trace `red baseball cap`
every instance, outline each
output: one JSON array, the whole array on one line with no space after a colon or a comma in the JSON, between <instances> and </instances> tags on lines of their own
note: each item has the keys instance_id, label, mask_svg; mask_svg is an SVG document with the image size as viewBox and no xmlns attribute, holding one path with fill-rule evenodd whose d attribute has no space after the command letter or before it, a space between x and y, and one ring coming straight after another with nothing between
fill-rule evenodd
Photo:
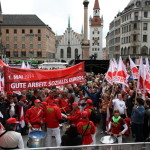
<instances>
[{"instance_id":1,"label":"red baseball cap","mask_svg":"<svg viewBox=\"0 0 150 150\"><path fill-rule=\"evenodd\" d=\"M14 118L9 118L6 122L9 124L15 123L19 123L19 121L18 121Z\"/></svg>"},{"instance_id":2,"label":"red baseball cap","mask_svg":"<svg viewBox=\"0 0 150 150\"><path fill-rule=\"evenodd\" d=\"M94 102L90 99L86 99L88 100L84 103L91 104Z\"/></svg>"},{"instance_id":3,"label":"red baseball cap","mask_svg":"<svg viewBox=\"0 0 150 150\"><path fill-rule=\"evenodd\" d=\"M87 117L88 115L87 111L83 111L81 115L83 116L81 117Z\"/></svg>"},{"instance_id":4,"label":"red baseball cap","mask_svg":"<svg viewBox=\"0 0 150 150\"><path fill-rule=\"evenodd\" d=\"M9 92L8 90L7 95L12 95L14 93L10 91Z\"/></svg>"},{"instance_id":5,"label":"red baseball cap","mask_svg":"<svg viewBox=\"0 0 150 150\"><path fill-rule=\"evenodd\" d=\"M72 103L72 106L78 106L78 103L74 103L76 102Z\"/></svg>"},{"instance_id":6,"label":"red baseball cap","mask_svg":"<svg viewBox=\"0 0 150 150\"><path fill-rule=\"evenodd\" d=\"M37 99L33 102L36 103L40 103L42 102L38 99Z\"/></svg>"},{"instance_id":7,"label":"red baseball cap","mask_svg":"<svg viewBox=\"0 0 150 150\"><path fill-rule=\"evenodd\" d=\"M45 102L40 102L44 105L47 106L47 102L43 101Z\"/></svg>"}]
</instances>

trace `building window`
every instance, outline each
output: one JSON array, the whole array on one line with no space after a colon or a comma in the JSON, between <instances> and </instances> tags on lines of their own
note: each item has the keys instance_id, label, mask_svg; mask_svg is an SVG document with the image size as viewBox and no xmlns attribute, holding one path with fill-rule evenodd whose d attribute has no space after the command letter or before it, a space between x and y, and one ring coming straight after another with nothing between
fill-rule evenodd
<instances>
[{"instance_id":1,"label":"building window","mask_svg":"<svg viewBox=\"0 0 150 150\"><path fill-rule=\"evenodd\" d=\"M94 35L94 30L93 33Z\"/></svg>"},{"instance_id":2,"label":"building window","mask_svg":"<svg viewBox=\"0 0 150 150\"><path fill-rule=\"evenodd\" d=\"M14 53L13 51L14 57L18 57L18 51L14 51Z\"/></svg>"},{"instance_id":3,"label":"building window","mask_svg":"<svg viewBox=\"0 0 150 150\"><path fill-rule=\"evenodd\" d=\"M99 46L99 43L96 44Z\"/></svg>"},{"instance_id":4,"label":"building window","mask_svg":"<svg viewBox=\"0 0 150 150\"><path fill-rule=\"evenodd\" d=\"M94 36L93 39L94 41Z\"/></svg>"},{"instance_id":5,"label":"building window","mask_svg":"<svg viewBox=\"0 0 150 150\"><path fill-rule=\"evenodd\" d=\"M10 57L10 51L6 51L6 57Z\"/></svg>"},{"instance_id":6,"label":"building window","mask_svg":"<svg viewBox=\"0 0 150 150\"><path fill-rule=\"evenodd\" d=\"M64 58L64 50L62 48L60 51L60 58Z\"/></svg>"},{"instance_id":7,"label":"building window","mask_svg":"<svg viewBox=\"0 0 150 150\"><path fill-rule=\"evenodd\" d=\"M18 48L17 44L14 44L14 49L17 49Z\"/></svg>"},{"instance_id":8,"label":"building window","mask_svg":"<svg viewBox=\"0 0 150 150\"><path fill-rule=\"evenodd\" d=\"M17 29L14 29L14 34L17 34Z\"/></svg>"},{"instance_id":9,"label":"building window","mask_svg":"<svg viewBox=\"0 0 150 150\"><path fill-rule=\"evenodd\" d=\"M75 49L75 59L77 59L78 55L78 49Z\"/></svg>"},{"instance_id":10,"label":"building window","mask_svg":"<svg viewBox=\"0 0 150 150\"><path fill-rule=\"evenodd\" d=\"M8 44L6 44L6 49L9 49L10 47L10 45Z\"/></svg>"},{"instance_id":11,"label":"building window","mask_svg":"<svg viewBox=\"0 0 150 150\"><path fill-rule=\"evenodd\" d=\"M33 44L30 44L30 49L33 49Z\"/></svg>"},{"instance_id":12,"label":"building window","mask_svg":"<svg viewBox=\"0 0 150 150\"><path fill-rule=\"evenodd\" d=\"M147 23L144 23L143 26L143 30L147 30Z\"/></svg>"},{"instance_id":13,"label":"building window","mask_svg":"<svg viewBox=\"0 0 150 150\"><path fill-rule=\"evenodd\" d=\"M17 41L17 37L14 37L14 41Z\"/></svg>"},{"instance_id":14,"label":"building window","mask_svg":"<svg viewBox=\"0 0 150 150\"><path fill-rule=\"evenodd\" d=\"M139 13L137 12L135 12L134 15L136 22L138 19L138 17Z\"/></svg>"},{"instance_id":15,"label":"building window","mask_svg":"<svg viewBox=\"0 0 150 150\"><path fill-rule=\"evenodd\" d=\"M9 34L9 29L6 29L6 34Z\"/></svg>"},{"instance_id":16,"label":"building window","mask_svg":"<svg viewBox=\"0 0 150 150\"><path fill-rule=\"evenodd\" d=\"M121 55L124 55L124 51L122 47L121 51Z\"/></svg>"},{"instance_id":17,"label":"building window","mask_svg":"<svg viewBox=\"0 0 150 150\"><path fill-rule=\"evenodd\" d=\"M94 46L94 43L91 44Z\"/></svg>"},{"instance_id":18,"label":"building window","mask_svg":"<svg viewBox=\"0 0 150 150\"><path fill-rule=\"evenodd\" d=\"M68 47L67 50L67 58L71 58L71 47Z\"/></svg>"},{"instance_id":19,"label":"building window","mask_svg":"<svg viewBox=\"0 0 150 150\"><path fill-rule=\"evenodd\" d=\"M38 44L38 49L41 49L41 44Z\"/></svg>"},{"instance_id":20,"label":"building window","mask_svg":"<svg viewBox=\"0 0 150 150\"><path fill-rule=\"evenodd\" d=\"M133 46L133 54L136 54L136 46Z\"/></svg>"},{"instance_id":21,"label":"building window","mask_svg":"<svg viewBox=\"0 0 150 150\"><path fill-rule=\"evenodd\" d=\"M25 49L25 44L22 44L22 49Z\"/></svg>"},{"instance_id":22,"label":"building window","mask_svg":"<svg viewBox=\"0 0 150 150\"><path fill-rule=\"evenodd\" d=\"M33 51L29 51L29 58L34 58L34 52Z\"/></svg>"},{"instance_id":23,"label":"building window","mask_svg":"<svg viewBox=\"0 0 150 150\"><path fill-rule=\"evenodd\" d=\"M94 48L92 48L92 51L94 51Z\"/></svg>"},{"instance_id":24,"label":"building window","mask_svg":"<svg viewBox=\"0 0 150 150\"><path fill-rule=\"evenodd\" d=\"M148 12L146 12L148 11L144 12L144 17L147 18L148 16Z\"/></svg>"},{"instance_id":25,"label":"building window","mask_svg":"<svg viewBox=\"0 0 150 150\"><path fill-rule=\"evenodd\" d=\"M97 51L97 48L95 48L95 51Z\"/></svg>"},{"instance_id":26,"label":"building window","mask_svg":"<svg viewBox=\"0 0 150 150\"><path fill-rule=\"evenodd\" d=\"M150 5L150 1L146 1L145 4L147 6L149 6Z\"/></svg>"},{"instance_id":27,"label":"building window","mask_svg":"<svg viewBox=\"0 0 150 150\"><path fill-rule=\"evenodd\" d=\"M41 41L41 37L38 37L38 41Z\"/></svg>"},{"instance_id":28,"label":"building window","mask_svg":"<svg viewBox=\"0 0 150 150\"><path fill-rule=\"evenodd\" d=\"M25 29L22 29L22 34L25 34Z\"/></svg>"},{"instance_id":29,"label":"building window","mask_svg":"<svg viewBox=\"0 0 150 150\"><path fill-rule=\"evenodd\" d=\"M42 52L40 51L37 52L37 57L42 57Z\"/></svg>"},{"instance_id":30,"label":"building window","mask_svg":"<svg viewBox=\"0 0 150 150\"><path fill-rule=\"evenodd\" d=\"M148 54L148 48L149 47L143 46L141 50L141 54L144 55Z\"/></svg>"},{"instance_id":31,"label":"building window","mask_svg":"<svg viewBox=\"0 0 150 150\"><path fill-rule=\"evenodd\" d=\"M33 37L30 37L30 41L33 41Z\"/></svg>"},{"instance_id":32,"label":"building window","mask_svg":"<svg viewBox=\"0 0 150 150\"><path fill-rule=\"evenodd\" d=\"M6 37L6 41L9 41L9 37Z\"/></svg>"},{"instance_id":33,"label":"building window","mask_svg":"<svg viewBox=\"0 0 150 150\"><path fill-rule=\"evenodd\" d=\"M130 47L128 47L128 56L130 53Z\"/></svg>"},{"instance_id":34,"label":"building window","mask_svg":"<svg viewBox=\"0 0 150 150\"><path fill-rule=\"evenodd\" d=\"M98 35L100 33L98 30Z\"/></svg>"},{"instance_id":35,"label":"building window","mask_svg":"<svg viewBox=\"0 0 150 150\"><path fill-rule=\"evenodd\" d=\"M143 35L143 42L147 42L147 35Z\"/></svg>"},{"instance_id":36,"label":"building window","mask_svg":"<svg viewBox=\"0 0 150 150\"><path fill-rule=\"evenodd\" d=\"M41 29L38 29L38 33L40 34L41 33Z\"/></svg>"},{"instance_id":37,"label":"building window","mask_svg":"<svg viewBox=\"0 0 150 150\"><path fill-rule=\"evenodd\" d=\"M25 37L22 37L22 41L25 41Z\"/></svg>"},{"instance_id":38,"label":"building window","mask_svg":"<svg viewBox=\"0 0 150 150\"><path fill-rule=\"evenodd\" d=\"M137 40L137 35L133 35L133 41L136 42Z\"/></svg>"},{"instance_id":39,"label":"building window","mask_svg":"<svg viewBox=\"0 0 150 150\"><path fill-rule=\"evenodd\" d=\"M30 28L30 34L34 33L33 32L32 28L31 30Z\"/></svg>"},{"instance_id":40,"label":"building window","mask_svg":"<svg viewBox=\"0 0 150 150\"><path fill-rule=\"evenodd\" d=\"M21 57L26 57L26 51L21 51Z\"/></svg>"},{"instance_id":41,"label":"building window","mask_svg":"<svg viewBox=\"0 0 150 150\"><path fill-rule=\"evenodd\" d=\"M141 4L141 2L139 0L137 3L136 1L136 6L140 6Z\"/></svg>"},{"instance_id":42,"label":"building window","mask_svg":"<svg viewBox=\"0 0 150 150\"><path fill-rule=\"evenodd\" d=\"M137 23L134 23L134 24L133 28L136 29L137 29Z\"/></svg>"}]
</instances>

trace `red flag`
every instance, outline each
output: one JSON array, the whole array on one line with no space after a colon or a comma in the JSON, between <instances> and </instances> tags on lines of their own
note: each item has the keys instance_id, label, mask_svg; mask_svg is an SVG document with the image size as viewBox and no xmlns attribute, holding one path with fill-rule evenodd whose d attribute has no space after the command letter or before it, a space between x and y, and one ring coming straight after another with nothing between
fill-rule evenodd
<instances>
[{"instance_id":1,"label":"red flag","mask_svg":"<svg viewBox=\"0 0 150 150\"><path fill-rule=\"evenodd\" d=\"M114 82L118 83L128 86L127 80L128 76L125 65L124 64L122 60L121 55L119 59L118 72L117 71L116 81Z\"/></svg>"},{"instance_id":2,"label":"red flag","mask_svg":"<svg viewBox=\"0 0 150 150\"><path fill-rule=\"evenodd\" d=\"M129 55L130 64L131 72L132 70L133 79L138 79L139 70L138 69L133 61L130 57Z\"/></svg>"},{"instance_id":3,"label":"red flag","mask_svg":"<svg viewBox=\"0 0 150 150\"><path fill-rule=\"evenodd\" d=\"M0 58L0 67L2 67L7 66Z\"/></svg>"},{"instance_id":4,"label":"red flag","mask_svg":"<svg viewBox=\"0 0 150 150\"><path fill-rule=\"evenodd\" d=\"M111 84L113 84L112 76L113 78L113 73L112 66L113 68L112 60L110 60L110 63L109 68L107 72L105 77L107 81Z\"/></svg>"},{"instance_id":5,"label":"red flag","mask_svg":"<svg viewBox=\"0 0 150 150\"><path fill-rule=\"evenodd\" d=\"M51 87L69 84L72 84L81 82L85 80L84 63L85 62L82 62L78 64L64 69L50 70L32 69L27 69L13 68L6 66L4 66L4 75L5 79L6 91L19 91L25 89L33 89L38 88Z\"/></svg>"},{"instance_id":6,"label":"red flag","mask_svg":"<svg viewBox=\"0 0 150 150\"><path fill-rule=\"evenodd\" d=\"M115 80L117 72L118 68L118 67L117 63L115 59L113 59L112 64L112 69L113 75L112 79L114 83L116 79Z\"/></svg>"},{"instance_id":7,"label":"red flag","mask_svg":"<svg viewBox=\"0 0 150 150\"><path fill-rule=\"evenodd\" d=\"M137 88L140 92L144 94L145 92L145 87L146 73L146 68L143 64L143 61L141 56L140 61L139 74L137 86Z\"/></svg>"},{"instance_id":8,"label":"red flag","mask_svg":"<svg viewBox=\"0 0 150 150\"><path fill-rule=\"evenodd\" d=\"M24 115L23 106L21 106L21 110L20 119L20 124L23 129L25 125Z\"/></svg>"}]
</instances>

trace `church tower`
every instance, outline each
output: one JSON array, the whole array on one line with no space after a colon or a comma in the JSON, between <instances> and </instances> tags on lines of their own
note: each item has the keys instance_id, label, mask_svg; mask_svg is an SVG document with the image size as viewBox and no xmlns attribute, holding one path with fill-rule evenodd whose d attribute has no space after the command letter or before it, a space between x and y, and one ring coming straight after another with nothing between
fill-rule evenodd
<instances>
[{"instance_id":1,"label":"church tower","mask_svg":"<svg viewBox=\"0 0 150 150\"><path fill-rule=\"evenodd\" d=\"M100 19L100 10L99 1L97 0L95 0L95 2L93 10L93 19L91 16L89 23L90 21L90 50L89 54L91 58L92 56L97 60L99 60L103 58L102 46L102 42L103 26L103 20L102 16Z\"/></svg>"}]
</instances>

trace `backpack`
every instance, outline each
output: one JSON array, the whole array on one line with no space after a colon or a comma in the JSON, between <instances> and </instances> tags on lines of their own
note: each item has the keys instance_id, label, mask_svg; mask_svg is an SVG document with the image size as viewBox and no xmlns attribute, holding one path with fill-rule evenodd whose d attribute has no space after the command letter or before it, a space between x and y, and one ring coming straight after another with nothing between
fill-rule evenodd
<instances>
[{"instance_id":1,"label":"backpack","mask_svg":"<svg viewBox=\"0 0 150 150\"><path fill-rule=\"evenodd\" d=\"M95 124L99 123L100 121L100 115L99 111L94 108L90 110L92 111L91 112L89 120L91 121Z\"/></svg>"}]
</instances>

